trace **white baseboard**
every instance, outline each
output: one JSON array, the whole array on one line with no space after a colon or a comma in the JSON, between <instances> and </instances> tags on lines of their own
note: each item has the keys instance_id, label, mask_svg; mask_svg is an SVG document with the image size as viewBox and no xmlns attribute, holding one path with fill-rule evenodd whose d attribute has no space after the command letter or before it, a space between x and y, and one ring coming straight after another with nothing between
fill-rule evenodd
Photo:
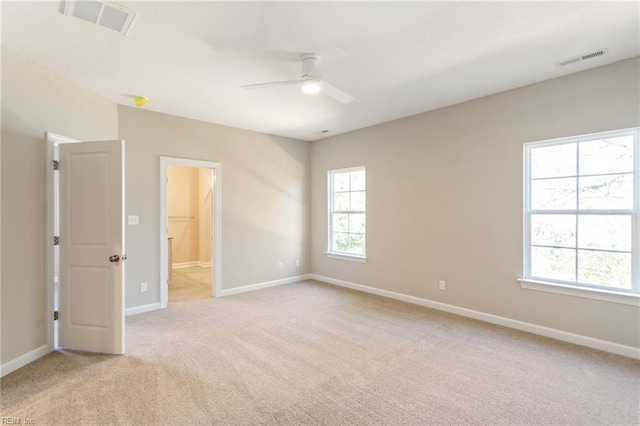
<instances>
[{"instance_id":1,"label":"white baseboard","mask_svg":"<svg viewBox=\"0 0 640 426\"><path fill-rule=\"evenodd\" d=\"M221 296L227 296L246 292L253 291L276 286L293 283L311 278L311 274L306 274L282 279L265 282L238 287L229 289L225 289L221 291Z\"/></svg>"},{"instance_id":2,"label":"white baseboard","mask_svg":"<svg viewBox=\"0 0 640 426\"><path fill-rule=\"evenodd\" d=\"M532 333L579 345L612 353L640 360L640 348L620 344L538 325L456 306L417 297L371 287L315 274L310 274L309 278L323 282L368 293L423 306L494 324Z\"/></svg>"},{"instance_id":3,"label":"white baseboard","mask_svg":"<svg viewBox=\"0 0 640 426\"><path fill-rule=\"evenodd\" d=\"M53 351L53 349L46 344L40 347L18 357L0 366L0 377L3 377L8 374L32 362ZM154 303L152 304L144 305L125 309L125 316L137 314L156 310L160 309L160 303Z\"/></svg>"},{"instance_id":4,"label":"white baseboard","mask_svg":"<svg viewBox=\"0 0 640 426\"><path fill-rule=\"evenodd\" d=\"M142 305L128 308L125 309L125 316L133 315L152 311L157 310L159 310L161 307L159 302L155 303L149 304L146 305Z\"/></svg>"},{"instance_id":5,"label":"white baseboard","mask_svg":"<svg viewBox=\"0 0 640 426\"><path fill-rule=\"evenodd\" d=\"M52 350L49 346L45 344L14 359L0 366L0 378L42 357L52 351Z\"/></svg>"}]
</instances>

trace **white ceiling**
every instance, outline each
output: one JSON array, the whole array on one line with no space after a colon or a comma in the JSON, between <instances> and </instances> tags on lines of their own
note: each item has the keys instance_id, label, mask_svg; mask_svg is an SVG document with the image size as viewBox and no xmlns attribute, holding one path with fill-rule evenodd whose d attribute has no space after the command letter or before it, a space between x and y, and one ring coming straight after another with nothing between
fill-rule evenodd
<instances>
[{"instance_id":1,"label":"white ceiling","mask_svg":"<svg viewBox=\"0 0 640 426\"><path fill-rule=\"evenodd\" d=\"M2 2L2 44L119 104L132 106L133 94L151 98L145 109L305 140L315 140L629 58L640 55L640 2L199 2L116 2L139 12L127 37L62 15L63 2ZM299 54L312 51L321 55L335 45L348 49L352 54L325 77L328 82L355 97L355 101L345 105L323 95L304 95L296 85L243 91L240 85L300 78ZM605 48L609 51L604 56L563 67L556 67L555 62Z\"/></svg>"}]
</instances>

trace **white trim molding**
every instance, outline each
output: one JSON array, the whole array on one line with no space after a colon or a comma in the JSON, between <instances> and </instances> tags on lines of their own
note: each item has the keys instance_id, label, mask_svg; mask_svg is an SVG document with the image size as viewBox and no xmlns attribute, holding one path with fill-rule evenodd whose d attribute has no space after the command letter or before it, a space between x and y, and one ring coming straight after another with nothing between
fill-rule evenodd
<instances>
[{"instance_id":1,"label":"white trim molding","mask_svg":"<svg viewBox=\"0 0 640 426\"><path fill-rule=\"evenodd\" d=\"M334 214L347 215L349 223L351 215L364 215L365 219L367 214L366 210L366 167L364 165L360 166L330 170L327 171L327 194L328 198L327 203L328 211L327 220L327 252L325 252L328 258L352 261L366 263L366 244L363 253L352 253L340 252L336 250L334 238ZM351 194L355 192L362 192L365 196L365 204L361 210L356 210L350 205L345 209L336 206L336 195L338 192ZM349 186L347 191L343 190L337 191L335 187L335 177L341 174L349 174ZM351 187L351 173L360 173L364 174L364 187L356 189ZM362 235L366 243L366 220L363 232L354 232L347 226L346 234L351 238L350 235ZM345 233L344 229L338 232Z\"/></svg>"},{"instance_id":2,"label":"white trim molding","mask_svg":"<svg viewBox=\"0 0 640 426\"><path fill-rule=\"evenodd\" d=\"M58 154L57 145L63 143L78 143L81 141L46 131L45 130L44 137L47 158L45 168L46 186L45 190L46 194L45 206L46 210L45 227L45 231L43 244L45 249L45 325L46 345L51 352L54 348L54 344L56 339L56 335L53 317L54 313L55 287L55 269L56 260L55 249L51 242L52 236L56 235L57 229L56 197L57 197L56 181L52 164L53 160L58 160Z\"/></svg>"},{"instance_id":3,"label":"white trim molding","mask_svg":"<svg viewBox=\"0 0 640 426\"><path fill-rule=\"evenodd\" d=\"M38 359L53 351L52 350L47 343L20 356L0 366L0 377L3 377L8 374Z\"/></svg>"},{"instance_id":4,"label":"white trim molding","mask_svg":"<svg viewBox=\"0 0 640 426\"><path fill-rule=\"evenodd\" d=\"M158 301L157 303L155 303L143 305L127 308L125 310L125 316L134 315L157 310L161 309L161 305Z\"/></svg>"},{"instance_id":5,"label":"white trim molding","mask_svg":"<svg viewBox=\"0 0 640 426\"><path fill-rule=\"evenodd\" d=\"M363 256L347 254L342 253L330 252L325 252L326 257L328 258L342 260L357 262L362 263L366 263L367 261L367 257Z\"/></svg>"},{"instance_id":6,"label":"white trim molding","mask_svg":"<svg viewBox=\"0 0 640 426\"><path fill-rule=\"evenodd\" d=\"M583 346L608 352L640 360L640 348L620 344L560 330L529 323L469 309L404 294L376 288L323 276L315 274L310 274L310 278L318 281L389 298L427 307L482 321L507 327Z\"/></svg>"},{"instance_id":7,"label":"white trim molding","mask_svg":"<svg viewBox=\"0 0 640 426\"><path fill-rule=\"evenodd\" d=\"M640 294L640 218L640 165L640 127L632 128L533 142L524 143L523 168L523 277L519 280L523 288L638 306L638 299L632 295L626 297L628 289L630 293ZM532 198L534 182L549 179L570 178L575 180L575 185L580 186L580 179L596 176L601 178L617 176L622 173L633 178L632 186L633 202L625 205L609 204L588 207L582 206L579 195L570 205L533 206ZM580 144L630 136L632 142L633 164L631 168L624 161L610 170L583 172L581 164ZM585 250L595 253L630 256L629 281L616 283L619 287L611 287L601 278L592 277L588 278L579 271L589 268L581 263L579 254ZM629 229L615 231L609 243L617 242L615 246L597 244L593 247L578 245L582 219L599 216L628 219ZM563 243L550 241L534 241L533 218L539 216L572 218L572 224L565 231L571 230L573 238ZM560 249L572 254L572 273L553 276L549 272L535 271L533 250L537 248L542 249ZM556 159L571 169L557 175L544 173L540 176L533 176L537 166L533 164L533 150L550 147L568 147L575 158ZM558 229L565 229L564 224ZM586 291L580 292L580 287Z\"/></svg>"},{"instance_id":8,"label":"white trim molding","mask_svg":"<svg viewBox=\"0 0 640 426\"><path fill-rule=\"evenodd\" d=\"M288 284L294 283L310 279L311 279L313 275L307 274L305 275L300 275L282 279L247 285L244 286L227 289L221 291L221 296L228 296L241 293L258 290L271 287Z\"/></svg>"},{"instance_id":9,"label":"white trim molding","mask_svg":"<svg viewBox=\"0 0 640 426\"><path fill-rule=\"evenodd\" d=\"M621 304L636 306L640 306L640 294L619 292L593 288L568 285L543 281L522 278L518 280L522 288L532 290L561 294L571 296L598 300Z\"/></svg>"}]
</instances>

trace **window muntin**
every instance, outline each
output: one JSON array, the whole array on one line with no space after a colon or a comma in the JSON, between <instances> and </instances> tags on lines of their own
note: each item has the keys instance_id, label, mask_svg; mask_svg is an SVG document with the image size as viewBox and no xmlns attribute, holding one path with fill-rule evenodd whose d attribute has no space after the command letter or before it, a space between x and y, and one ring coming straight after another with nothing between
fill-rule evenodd
<instances>
[{"instance_id":1,"label":"window muntin","mask_svg":"<svg viewBox=\"0 0 640 426\"><path fill-rule=\"evenodd\" d=\"M525 278L550 282L634 293L640 293L638 280L640 273L638 228L639 224L638 175L638 130L613 132L527 144L525 146Z\"/></svg>"},{"instance_id":2,"label":"window muntin","mask_svg":"<svg viewBox=\"0 0 640 426\"><path fill-rule=\"evenodd\" d=\"M329 230L328 253L351 256L362 257L366 256L366 176L364 166L346 169L334 170L328 172L329 188Z\"/></svg>"}]
</instances>

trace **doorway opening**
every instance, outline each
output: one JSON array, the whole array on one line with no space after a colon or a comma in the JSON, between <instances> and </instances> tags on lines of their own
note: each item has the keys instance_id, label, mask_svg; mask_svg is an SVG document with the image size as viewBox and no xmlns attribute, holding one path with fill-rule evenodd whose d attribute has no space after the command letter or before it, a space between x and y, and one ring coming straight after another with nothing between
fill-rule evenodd
<instances>
[{"instance_id":1,"label":"doorway opening","mask_svg":"<svg viewBox=\"0 0 640 426\"><path fill-rule=\"evenodd\" d=\"M166 157L160 157L161 181L160 237L161 245L160 261L161 269L161 307L165 308L170 302L202 298L220 295L221 282L220 207L221 164L205 161Z\"/></svg>"},{"instance_id":2,"label":"doorway opening","mask_svg":"<svg viewBox=\"0 0 640 426\"><path fill-rule=\"evenodd\" d=\"M212 251L211 241L213 237L212 214L213 181L214 169L169 165L167 170L168 250L168 303L213 296Z\"/></svg>"}]
</instances>

